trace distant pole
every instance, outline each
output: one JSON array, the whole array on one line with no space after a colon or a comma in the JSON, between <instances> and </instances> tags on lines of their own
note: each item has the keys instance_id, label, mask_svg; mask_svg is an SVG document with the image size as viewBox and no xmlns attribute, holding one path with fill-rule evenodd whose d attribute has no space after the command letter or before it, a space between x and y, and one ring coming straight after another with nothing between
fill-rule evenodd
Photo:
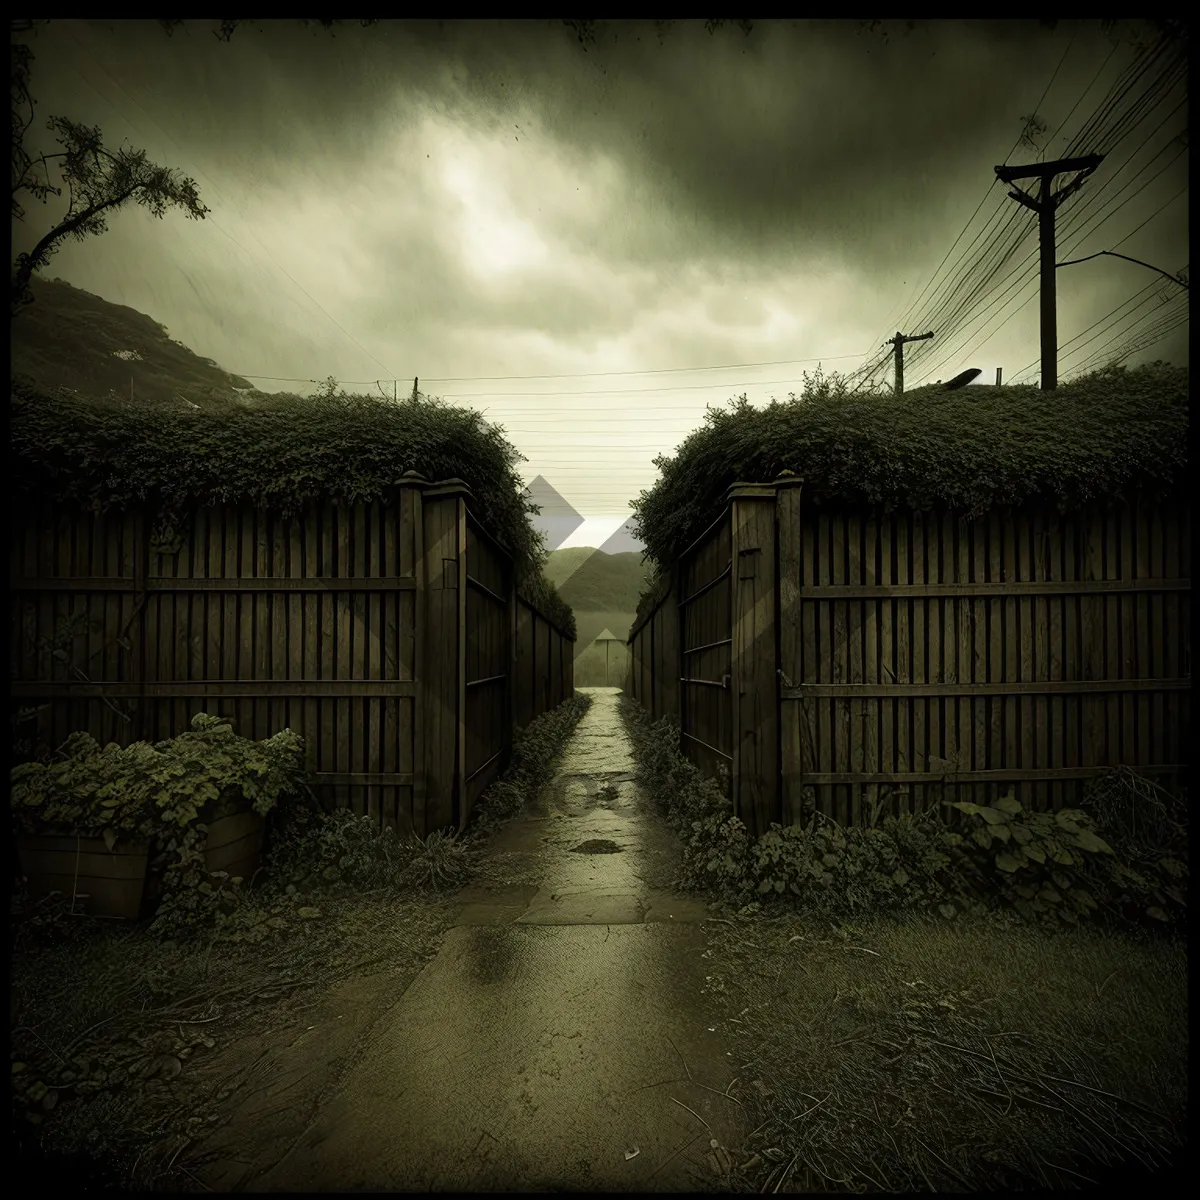
<instances>
[{"instance_id":1,"label":"distant pole","mask_svg":"<svg viewBox=\"0 0 1200 1200\"><path fill-rule=\"evenodd\" d=\"M398 389L398 380L393 380L394 401L398 400L397 399Z\"/></svg>"},{"instance_id":2,"label":"distant pole","mask_svg":"<svg viewBox=\"0 0 1200 1200\"><path fill-rule=\"evenodd\" d=\"M996 386L1001 386L1002 380L1002 368L998 366L996 370L995 383Z\"/></svg>"},{"instance_id":3,"label":"distant pole","mask_svg":"<svg viewBox=\"0 0 1200 1200\"><path fill-rule=\"evenodd\" d=\"M1008 195L1038 214L1040 246L1040 302L1041 386L1042 390L1054 390L1057 385L1057 352L1055 256L1055 212L1066 198L1080 187L1086 178L1097 169L1106 156L1095 154L1081 157L1012 167L995 166L995 174L1003 182L1013 184L1017 179L1038 178L1041 183L1038 199L1015 187ZM1054 177L1059 173L1080 172L1073 181L1057 192L1052 191Z\"/></svg>"},{"instance_id":4,"label":"distant pole","mask_svg":"<svg viewBox=\"0 0 1200 1200\"><path fill-rule=\"evenodd\" d=\"M606 687L609 686L609 650L611 643L607 638L605 642L606 648Z\"/></svg>"},{"instance_id":5,"label":"distant pole","mask_svg":"<svg viewBox=\"0 0 1200 1200\"><path fill-rule=\"evenodd\" d=\"M909 342L931 339L934 335L932 330L921 335L902 335L898 330L895 337L886 341L885 345L892 345L894 350L894 394L899 395L903 394L904 383L903 345Z\"/></svg>"},{"instance_id":6,"label":"distant pole","mask_svg":"<svg viewBox=\"0 0 1200 1200\"><path fill-rule=\"evenodd\" d=\"M413 403L417 403L418 395L418 378L414 377L413 389L411 398Z\"/></svg>"}]
</instances>

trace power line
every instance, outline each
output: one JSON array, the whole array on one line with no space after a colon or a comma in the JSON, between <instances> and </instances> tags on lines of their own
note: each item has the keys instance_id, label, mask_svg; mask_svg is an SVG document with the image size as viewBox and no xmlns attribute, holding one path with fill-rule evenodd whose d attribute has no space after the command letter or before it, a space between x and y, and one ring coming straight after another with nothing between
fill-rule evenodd
<instances>
[{"instance_id":1,"label":"power line","mask_svg":"<svg viewBox=\"0 0 1200 1200\"><path fill-rule=\"evenodd\" d=\"M1107 221L1175 163L1188 148L1182 146L1176 154L1134 192L1119 204L1114 205L1115 200L1149 169L1152 164L1168 149L1171 143L1168 143L1115 193L1109 196L1106 204L1089 217L1087 211L1088 205L1080 205L1075 212L1075 227L1081 222L1100 217L1101 219L1089 229L1083 230L1071 245L1062 253L1067 254L1073 253L1083 240ZM1115 174L1119 174L1132 159L1132 154ZM1069 236L1074 230L1068 229L1065 236Z\"/></svg>"},{"instance_id":2,"label":"power line","mask_svg":"<svg viewBox=\"0 0 1200 1200\"><path fill-rule=\"evenodd\" d=\"M1018 310L1019 311L1025 307L1026 307L1028 303L1033 299L1032 295L1021 304L1019 308L1010 313L996 328L988 333L982 342L976 344L976 346L972 348L973 349L967 353L970 354L974 354L981 344L982 345L986 344L986 341L990 339L995 333L999 331L999 328L1003 327L1015 314ZM1174 196L1156 211L1156 212L1146 219L1146 221L1142 222L1142 225L1138 226L1139 229L1145 224L1149 222L1155 216L1164 208L1175 199L1177 199L1179 195L1181 195L1184 190L1186 190L1186 185L1184 189L1183 189ZM1005 277L1007 278L1011 277L1016 271L1018 271L1036 255L1036 251L1032 252L1023 259L1020 264L1017 265L1013 270L1009 272L1009 275ZM987 307L984 311L985 314L988 309L993 308L995 304L1004 298L1007 293L1003 293L999 296L990 304ZM1138 175L1136 175L1124 186L1127 187L1136 180L1136 178L1148 168L1150 164L1149 163L1144 167L1143 166L1142 171L1139 171ZM942 366L947 359L943 359L939 361L938 366L931 369L927 374L930 374L934 370L938 369L938 367ZM1133 232L1137 232L1136 228L1135 230L1128 235L1122 239L1122 242L1132 235ZM1117 245L1121 245L1121 242L1118 242ZM984 314L980 313L979 316L981 316ZM1100 211L1102 212L1105 210L1101 209ZM1014 380L1015 380L1016 376L1013 376ZM1135 191L1134 195L1138 194ZM1072 251L1067 251L1068 254ZM1155 160L1151 160L1152 163ZM1121 190L1125 190L1123 187ZM946 345L943 343L943 347ZM1155 157L1158 158L1157 154ZM1153 180L1148 181L1146 182L1150 182ZM1119 191L1117 194L1120 195ZM1116 212L1115 208L1113 211ZM1158 177L1156 175L1154 178ZM1020 373L1018 371L1018 376ZM1133 197L1128 198L1132 199ZM1161 174L1161 170L1159 173ZM1143 187L1145 186L1147 185L1143 185ZM1137 189L1140 191L1141 189ZM1075 243L1078 244L1078 242ZM1161 129L1161 124L1160 127ZM1164 149L1165 151L1165 146ZM1122 206L1122 205L1117 208Z\"/></svg>"},{"instance_id":3,"label":"power line","mask_svg":"<svg viewBox=\"0 0 1200 1200\"><path fill-rule=\"evenodd\" d=\"M940 324L936 313L918 320L914 320L911 314L921 302L926 293L953 252L955 248L965 235L971 224L989 199L995 195L993 188L995 180L993 180L979 203L939 265L934 271L925 287L909 309L904 318L900 321L900 325L918 325L934 327ZM1074 40L1073 36L1053 72L1040 98L1034 108L1034 114L1042 106L1051 89L1070 50ZM1117 46L1114 46L1095 77L1085 90L1084 95L1089 91L1115 52ZM971 248L983 236L985 231L980 232L955 263L955 267L969 254ZM1004 162L1006 163L1022 142L1024 134L1018 136L1011 149L1005 157ZM988 229L995 224L995 217L1001 212L999 206L987 228ZM882 365L882 361L875 365L875 369ZM1079 100L1071 111L1078 106ZM1011 219L1008 224L1011 228ZM955 268L951 267L952 273Z\"/></svg>"},{"instance_id":4,"label":"power line","mask_svg":"<svg viewBox=\"0 0 1200 1200\"><path fill-rule=\"evenodd\" d=\"M1159 300L1150 310L1140 316L1136 316L1137 310L1152 302L1156 297L1148 296L1129 312L1108 322L1099 330L1070 350L1061 353L1061 358L1065 360L1081 353L1084 348L1107 334L1111 337L1127 335L1138 325L1155 317L1156 311L1165 305L1170 304L1171 300ZM1116 327L1125 322L1133 321L1128 327L1114 334Z\"/></svg>"},{"instance_id":5,"label":"power line","mask_svg":"<svg viewBox=\"0 0 1200 1200\"><path fill-rule=\"evenodd\" d=\"M1091 324L1059 347L1060 352L1070 354L1069 347L1087 334L1118 314L1125 308L1136 301L1157 286L1157 281L1152 281L1124 301L1114 309ZM1032 363L1018 370L1013 376L1014 380L1036 366L1039 360L1035 359ZM1138 306L1147 302L1150 297L1145 297Z\"/></svg>"},{"instance_id":6,"label":"power line","mask_svg":"<svg viewBox=\"0 0 1200 1200\"><path fill-rule=\"evenodd\" d=\"M802 363L816 363L866 357L861 354L847 354L836 356L829 356L801 359L691 367L657 369L593 372L551 375L460 377L428 377L435 382L473 382L507 380L557 379L600 377L635 374L659 374L708 370L739 369L762 366L787 365Z\"/></svg>"},{"instance_id":7,"label":"power line","mask_svg":"<svg viewBox=\"0 0 1200 1200\"><path fill-rule=\"evenodd\" d=\"M996 271L1006 260L1011 254L1016 247L1014 243L1007 251L1001 252L998 256L998 261L994 264L989 273L984 279L981 284L977 285L963 300L955 309L953 315L948 318L942 315L935 315L923 320L918 323L928 323L932 325L936 325L942 329L953 328L956 322L966 306L968 304L981 293L987 295L987 284L993 278ZM1130 111L1136 111L1140 107L1146 109L1138 117L1130 126L1129 121L1130 112L1126 112L1113 123L1109 131L1101 136L1107 138L1113 138L1119 130L1120 132L1120 139L1124 137L1141 123L1152 109L1146 107L1146 103L1149 96L1156 90L1160 92L1164 90L1168 91L1173 90L1174 84L1174 79L1168 79L1166 83L1158 82L1148 91L1143 95ZM1122 87L1123 80L1110 89L1109 96L1106 100L1108 110L1111 112L1114 103L1128 94L1132 87L1133 81L1125 82ZM913 358L917 366L922 365L921 359L928 359L933 356L934 351L934 347L920 347L919 349L928 352L924 354L914 354ZM1005 278L1009 278L1027 262L1037 254L1036 250L1024 259L1013 269L1008 272ZM936 351L946 351L948 343L946 335L940 339ZM1099 193L1093 192L1086 197L1084 207L1090 205ZM1095 115L1088 125L1096 129L1104 121L1096 119ZM1156 133L1173 116L1176 109L1161 122L1155 132ZM1083 217L1079 210L1081 206L1076 206L1076 223ZM1018 241L1023 239L1028 234L1029 230L1022 230L1018 237ZM1138 152L1136 149L1129 157L1123 165L1126 166ZM947 359L948 356L938 360L938 366L942 365ZM1134 177L1135 180L1140 174L1144 173L1145 166ZM1007 323L1013 314L1011 312L1002 324ZM1148 68L1148 63L1141 63L1143 70ZM1114 92L1119 90L1114 100L1112 99ZM954 290L952 287L950 294L953 298ZM979 263L972 265L978 270ZM1106 208L1111 203L1111 199L1105 205ZM1150 60L1152 63L1154 55L1150 55ZM1004 280L999 280L993 287L997 285ZM943 307L946 306L947 301L943 301ZM1104 212L1103 206L1098 212ZM1002 294L997 300L1004 298ZM934 367L928 373L938 368ZM1128 68L1125 75L1129 75ZM1077 136L1076 142L1080 140ZM995 253L992 257L996 258ZM925 378L924 374L921 378Z\"/></svg>"},{"instance_id":8,"label":"power line","mask_svg":"<svg viewBox=\"0 0 1200 1200\"><path fill-rule=\"evenodd\" d=\"M1117 342L1116 346L1109 345L1098 349L1079 367L1074 370L1075 375L1084 374L1104 363L1119 363L1131 355L1159 342L1189 321L1189 313L1186 304L1172 313L1160 315L1148 328L1135 331L1127 331L1126 340Z\"/></svg>"},{"instance_id":9,"label":"power line","mask_svg":"<svg viewBox=\"0 0 1200 1200\"><path fill-rule=\"evenodd\" d=\"M484 382L488 381L591 378L644 374L663 374L710 370L743 369L766 366L817 363L863 357L863 355L852 354L806 359L696 367L687 367L636 371L586 372L574 374L513 376L445 377L420 377L427 382ZM447 393L456 396L476 395L481 396L552 396L624 394L628 391L645 392L684 390L699 390L731 386L754 387L803 382L792 379L753 381L726 385L720 381L701 385L675 385L665 388L623 389L619 391L599 391L512 393ZM272 377L236 371L227 372L240 378L274 381L320 383L325 381L301 377ZM341 384L351 386L370 386L393 381L392 376L385 379L362 381L337 380ZM398 376L394 381L401 382Z\"/></svg>"},{"instance_id":10,"label":"power line","mask_svg":"<svg viewBox=\"0 0 1200 1200\"><path fill-rule=\"evenodd\" d=\"M1173 195L1169 199L1116 244L1117 247L1122 244L1139 231L1147 224L1156 217L1166 208L1181 196L1188 190L1188 185L1186 184Z\"/></svg>"},{"instance_id":11,"label":"power line","mask_svg":"<svg viewBox=\"0 0 1200 1200\"><path fill-rule=\"evenodd\" d=\"M1065 126L1094 85L1110 62L1118 47L1119 43L1114 42L1107 57L1098 69L1091 81L1078 98L1063 120L1057 127L1049 140L1054 140Z\"/></svg>"},{"instance_id":12,"label":"power line","mask_svg":"<svg viewBox=\"0 0 1200 1200\"><path fill-rule=\"evenodd\" d=\"M938 311L915 322L920 325L928 324L943 330L943 336L936 347L921 347L913 357L915 365L920 366L922 359L928 359L946 347L945 330L953 326L968 304L984 289L999 267L1009 258L1016 247L1030 232L1029 228L1019 229L1013 244L1006 249L994 247L988 256L995 261L981 285L976 285L969 294L959 299L970 273L977 271L985 259L977 259L967 267L966 271L960 273L960 284L950 284ZM1144 73L1162 51L1161 45L1137 58L1109 91L1098 113L1093 115L1083 133L1076 137L1077 143L1083 136L1097 136L1092 131L1099 131L1100 127L1108 123L1107 119L1113 108L1132 89L1139 71ZM1122 138L1130 129L1121 130L1122 124L1127 124L1129 117L1128 111L1117 119L1101 137L1111 139L1120 131ZM1148 98L1156 90L1161 91L1164 85L1159 81L1140 98L1138 104L1144 106ZM1001 238L1012 226L1011 219L1001 232ZM948 308L953 310L949 319L943 314ZM967 251L960 259L965 258Z\"/></svg>"}]
</instances>

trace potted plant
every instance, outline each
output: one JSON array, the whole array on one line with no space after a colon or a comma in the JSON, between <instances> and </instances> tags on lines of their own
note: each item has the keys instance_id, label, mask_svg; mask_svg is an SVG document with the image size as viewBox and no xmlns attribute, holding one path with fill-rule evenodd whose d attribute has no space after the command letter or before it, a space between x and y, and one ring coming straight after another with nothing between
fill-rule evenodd
<instances>
[{"instance_id":1,"label":"potted plant","mask_svg":"<svg viewBox=\"0 0 1200 1200\"><path fill-rule=\"evenodd\" d=\"M123 748L113 742L102 748L86 731L72 734L49 762L23 763L11 771L11 799L22 871L35 894L56 891L86 900L90 914L136 919L163 905L177 914L196 909L228 880L252 877L261 857L264 818L284 792L304 787L302 739L288 729L260 742L236 736L227 720L200 712L183 735L151 745L143 741Z\"/></svg>"}]
</instances>

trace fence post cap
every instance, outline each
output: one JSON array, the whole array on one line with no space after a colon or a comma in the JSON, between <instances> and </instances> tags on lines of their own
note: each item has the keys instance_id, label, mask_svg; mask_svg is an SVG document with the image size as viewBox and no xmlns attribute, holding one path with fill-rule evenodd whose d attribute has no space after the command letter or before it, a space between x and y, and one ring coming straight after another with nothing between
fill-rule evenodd
<instances>
[{"instance_id":1,"label":"fence post cap","mask_svg":"<svg viewBox=\"0 0 1200 1200\"><path fill-rule=\"evenodd\" d=\"M740 481L731 484L726 493L726 501L739 498L773 498L775 491L775 483L747 482Z\"/></svg>"},{"instance_id":2,"label":"fence post cap","mask_svg":"<svg viewBox=\"0 0 1200 1200\"><path fill-rule=\"evenodd\" d=\"M469 499L473 499L473 494L466 482L456 476L430 483L426 483L426 496L430 498L462 495Z\"/></svg>"}]
</instances>

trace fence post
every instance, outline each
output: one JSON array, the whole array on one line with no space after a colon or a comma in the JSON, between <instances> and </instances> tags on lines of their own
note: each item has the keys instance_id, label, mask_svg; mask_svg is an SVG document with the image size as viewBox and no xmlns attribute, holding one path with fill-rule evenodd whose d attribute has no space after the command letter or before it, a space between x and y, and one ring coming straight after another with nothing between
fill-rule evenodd
<instances>
[{"instance_id":1,"label":"fence post","mask_svg":"<svg viewBox=\"0 0 1200 1200\"><path fill-rule=\"evenodd\" d=\"M784 825L799 823L803 817L803 795L805 764L803 722L811 716L799 698L784 701L782 689L800 687L802 668L800 594L802 582L801 559L801 502L803 479L785 471L775 482L777 493L777 549L779 645L779 741L782 815Z\"/></svg>"},{"instance_id":2,"label":"fence post","mask_svg":"<svg viewBox=\"0 0 1200 1200\"><path fill-rule=\"evenodd\" d=\"M418 703L423 706L423 740L417 749L426 791L420 836L457 824L464 814L465 740L465 715L466 501L470 494L462 480L449 479L425 488L422 499L424 611L423 647L424 677L418 684Z\"/></svg>"},{"instance_id":3,"label":"fence post","mask_svg":"<svg viewBox=\"0 0 1200 1200\"><path fill-rule=\"evenodd\" d=\"M754 838L766 832L771 822L779 822L778 690L777 655L775 485L735 483L726 494L730 505L732 565L732 624L731 675L733 722L732 792L736 812Z\"/></svg>"}]
</instances>

